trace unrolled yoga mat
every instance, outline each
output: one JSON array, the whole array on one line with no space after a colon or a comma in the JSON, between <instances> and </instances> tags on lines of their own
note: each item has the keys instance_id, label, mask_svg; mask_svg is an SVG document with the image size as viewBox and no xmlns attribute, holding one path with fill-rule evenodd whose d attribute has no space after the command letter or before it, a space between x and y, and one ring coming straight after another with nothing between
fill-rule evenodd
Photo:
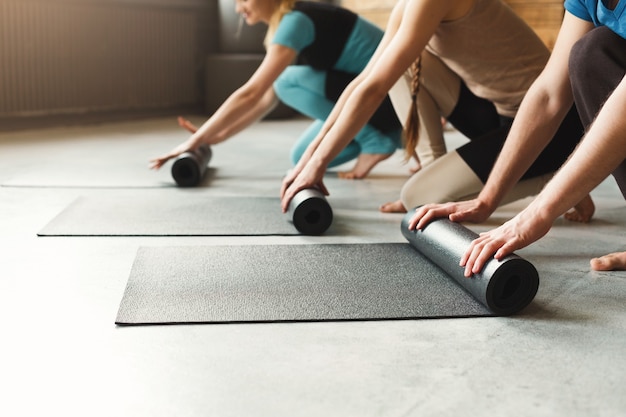
<instances>
[{"instance_id":1,"label":"unrolled yoga mat","mask_svg":"<svg viewBox=\"0 0 626 417\"><path fill-rule=\"evenodd\" d=\"M80 197L48 223L37 235L42 236L243 236L266 235L295 235L299 234L289 216L281 212L279 198L266 197L208 196L203 193L157 193L145 191L143 192L85 196Z\"/></svg>"},{"instance_id":2,"label":"unrolled yoga mat","mask_svg":"<svg viewBox=\"0 0 626 417\"><path fill-rule=\"evenodd\" d=\"M379 244L272 245L230 246L144 247L139 249L120 305L116 323L121 325L250 322L400 319L417 318L490 316L492 312L461 287L442 270L430 262L408 243L384 243Z\"/></svg>"},{"instance_id":3,"label":"unrolled yoga mat","mask_svg":"<svg viewBox=\"0 0 626 417\"><path fill-rule=\"evenodd\" d=\"M421 231L408 231L407 224L411 214L407 214L400 227L410 243L245 246L142 248L138 251L115 323L122 325L187 323L348 320L359 320L506 315L518 312L529 304L537 292L539 281L536 269L527 261L515 255L488 262L481 273L469 278L463 277L463 268L458 266L459 257L476 235L464 226L441 219L433 222Z\"/></svg>"}]
</instances>

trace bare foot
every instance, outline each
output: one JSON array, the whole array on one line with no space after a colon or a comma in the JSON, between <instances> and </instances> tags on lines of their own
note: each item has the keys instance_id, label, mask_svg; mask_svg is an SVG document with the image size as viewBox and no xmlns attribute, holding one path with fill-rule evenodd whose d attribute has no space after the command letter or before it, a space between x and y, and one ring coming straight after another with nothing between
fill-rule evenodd
<instances>
[{"instance_id":1,"label":"bare foot","mask_svg":"<svg viewBox=\"0 0 626 417\"><path fill-rule=\"evenodd\" d=\"M413 174L414 174L420 171L422 167L420 163L418 161L417 164L414 166L409 168L410 173Z\"/></svg>"},{"instance_id":2,"label":"bare foot","mask_svg":"<svg viewBox=\"0 0 626 417\"><path fill-rule=\"evenodd\" d=\"M367 175L376 164L390 157L392 153L387 154L360 154L353 169L347 172L339 172L338 174L339 178L346 179L361 179L366 177Z\"/></svg>"},{"instance_id":3,"label":"bare foot","mask_svg":"<svg viewBox=\"0 0 626 417\"><path fill-rule=\"evenodd\" d=\"M601 271L620 270L626 270L626 252L616 252L597 258L591 259L590 265L593 270Z\"/></svg>"},{"instance_id":4,"label":"bare foot","mask_svg":"<svg viewBox=\"0 0 626 417\"><path fill-rule=\"evenodd\" d=\"M401 200L399 200L392 202L388 202L380 206L379 210L382 212L389 213L406 213L407 211L403 204Z\"/></svg>"},{"instance_id":5,"label":"bare foot","mask_svg":"<svg viewBox=\"0 0 626 417\"><path fill-rule=\"evenodd\" d=\"M590 195L585 196L579 203L575 205L573 209L564 214L564 218L570 221L585 223L590 221L595 211L595 206L592 199Z\"/></svg>"}]
</instances>

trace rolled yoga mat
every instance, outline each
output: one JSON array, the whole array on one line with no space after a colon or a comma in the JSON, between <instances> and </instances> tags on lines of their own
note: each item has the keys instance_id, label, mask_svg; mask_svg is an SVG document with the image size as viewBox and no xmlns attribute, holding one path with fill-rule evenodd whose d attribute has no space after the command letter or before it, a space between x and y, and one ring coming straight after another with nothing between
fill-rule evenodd
<instances>
[{"instance_id":1,"label":"rolled yoga mat","mask_svg":"<svg viewBox=\"0 0 626 417\"><path fill-rule=\"evenodd\" d=\"M212 156L212 151L210 145L203 145L193 151L186 152L178 156L173 163L171 170L172 177L179 187L190 187L197 186L201 181L207 169L207 167Z\"/></svg>"},{"instance_id":2,"label":"rolled yoga mat","mask_svg":"<svg viewBox=\"0 0 626 417\"><path fill-rule=\"evenodd\" d=\"M320 235L326 231L332 223L333 217L333 213L331 208L322 192L316 189L304 189L297 193L290 202L288 212L296 229L303 234L308 235Z\"/></svg>"},{"instance_id":3,"label":"rolled yoga mat","mask_svg":"<svg viewBox=\"0 0 626 417\"><path fill-rule=\"evenodd\" d=\"M500 260L492 258L486 263L481 272L469 278L464 276L464 268L459 266L459 261L470 243L479 236L462 225L443 218L432 221L422 230L416 231L408 229L408 224L414 212L410 210L404 218L401 224L402 233L413 247L443 270L469 293L497 315L509 315L520 311L532 301L538 291L539 277L536 268L528 261L514 254L508 256Z\"/></svg>"}]
</instances>

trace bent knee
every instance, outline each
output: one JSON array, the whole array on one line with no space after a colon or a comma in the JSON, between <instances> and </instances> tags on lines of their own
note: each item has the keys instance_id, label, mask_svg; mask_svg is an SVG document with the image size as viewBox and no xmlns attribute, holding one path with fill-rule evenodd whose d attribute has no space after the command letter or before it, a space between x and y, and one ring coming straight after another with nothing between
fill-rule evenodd
<instances>
[{"instance_id":1,"label":"bent knee","mask_svg":"<svg viewBox=\"0 0 626 417\"><path fill-rule=\"evenodd\" d=\"M589 32L576 42L572 47L569 58L568 66L570 77L572 81L580 81L589 80L589 76L597 76L598 69L606 62L608 50L602 46L611 44L615 33L606 27L598 27Z\"/></svg>"}]
</instances>

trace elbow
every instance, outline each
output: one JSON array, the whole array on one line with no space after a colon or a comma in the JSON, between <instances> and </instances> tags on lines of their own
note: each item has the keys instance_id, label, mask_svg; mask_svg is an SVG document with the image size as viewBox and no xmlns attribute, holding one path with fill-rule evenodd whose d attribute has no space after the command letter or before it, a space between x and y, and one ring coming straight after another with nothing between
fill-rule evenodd
<instances>
[{"instance_id":1,"label":"elbow","mask_svg":"<svg viewBox=\"0 0 626 417\"><path fill-rule=\"evenodd\" d=\"M541 109L544 114L552 118L560 118L565 116L569 111L574 103L573 93L569 84L561 86L560 88L555 88L554 84L550 85L546 85L545 83L535 83L528 92L528 95L535 97L533 104L536 108Z\"/></svg>"},{"instance_id":2,"label":"elbow","mask_svg":"<svg viewBox=\"0 0 626 417\"><path fill-rule=\"evenodd\" d=\"M253 85L245 84L233 93L233 97L247 105L251 105L258 102L263 98L265 91Z\"/></svg>"},{"instance_id":3,"label":"elbow","mask_svg":"<svg viewBox=\"0 0 626 417\"><path fill-rule=\"evenodd\" d=\"M371 107L375 109L380 105L385 98L389 91L384 86L377 84L366 84L359 87L358 95L359 101L363 106L368 108Z\"/></svg>"}]
</instances>

